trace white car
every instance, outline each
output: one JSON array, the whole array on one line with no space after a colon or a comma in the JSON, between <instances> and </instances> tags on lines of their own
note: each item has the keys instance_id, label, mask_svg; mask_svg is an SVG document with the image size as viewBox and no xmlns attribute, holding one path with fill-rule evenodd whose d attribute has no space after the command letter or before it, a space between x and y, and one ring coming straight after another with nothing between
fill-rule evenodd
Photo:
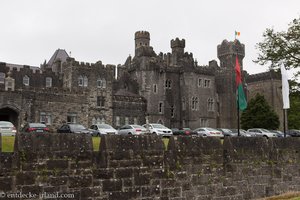
<instances>
[{"instance_id":1,"label":"white car","mask_svg":"<svg viewBox=\"0 0 300 200\"><path fill-rule=\"evenodd\" d=\"M98 136L108 134L117 134L117 130L115 129L111 126L107 124L95 124L91 126L90 127L90 128L93 132L92 136Z\"/></svg>"},{"instance_id":2,"label":"white car","mask_svg":"<svg viewBox=\"0 0 300 200\"><path fill-rule=\"evenodd\" d=\"M265 138L273 137L277 137L277 134L273 132L270 132L269 130L261 128L255 128L251 129L248 129L247 132L253 136L258 137L267 137Z\"/></svg>"},{"instance_id":3,"label":"white car","mask_svg":"<svg viewBox=\"0 0 300 200\"><path fill-rule=\"evenodd\" d=\"M122 126L118 131L118 134L135 135L138 135L145 134L147 131L145 127L138 125L126 125Z\"/></svg>"},{"instance_id":4,"label":"white car","mask_svg":"<svg viewBox=\"0 0 300 200\"><path fill-rule=\"evenodd\" d=\"M15 136L16 132L17 132L15 127L11 122L7 121L0 121L0 132L2 136Z\"/></svg>"},{"instance_id":5,"label":"white car","mask_svg":"<svg viewBox=\"0 0 300 200\"><path fill-rule=\"evenodd\" d=\"M222 132L216 129L207 127L200 127L202 128L198 128L193 131L196 132L197 132L199 136L200 136L207 137L205 136L212 137L218 137L223 138L224 136Z\"/></svg>"},{"instance_id":6,"label":"white car","mask_svg":"<svg viewBox=\"0 0 300 200\"><path fill-rule=\"evenodd\" d=\"M168 128L161 124L158 124L155 123L151 124L144 124L143 127L147 129L148 132L148 129L150 133L168 137L173 135L173 134L172 130Z\"/></svg>"}]
</instances>

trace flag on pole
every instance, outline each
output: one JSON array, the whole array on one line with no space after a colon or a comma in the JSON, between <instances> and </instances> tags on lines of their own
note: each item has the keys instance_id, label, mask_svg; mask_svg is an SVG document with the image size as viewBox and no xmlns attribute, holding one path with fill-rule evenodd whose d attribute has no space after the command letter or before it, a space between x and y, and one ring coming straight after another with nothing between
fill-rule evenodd
<instances>
[{"instance_id":1,"label":"flag on pole","mask_svg":"<svg viewBox=\"0 0 300 200\"><path fill-rule=\"evenodd\" d=\"M240 36L240 32L235 31L235 36Z\"/></svg>"},{"instance_id":2,"label":"flag on pole","mask_svg":"<svg viewBox=\"0 0 300 200\"><path fill-rule=\"evenodd\" d=\"M247 103L244 92L243 88L241 72L240 66L238 61L238 57L236 55L236 64L235 68L236 74L236 79L237 95L237 100L238 108L243 111L244 110L247 108Z\"/></svg>"},{"instance_id":3,"label":"flag on pole","mask_svg":"<svg viewBox=\"0 0 300 200\"><path fill-rule=\"evenodd\" d=\"M283 64L281 66L282 83L282 91L283 105L283 109L288 109L290 108L289 93L289 86L287 72Z\"/></svg>"}]
</instances>

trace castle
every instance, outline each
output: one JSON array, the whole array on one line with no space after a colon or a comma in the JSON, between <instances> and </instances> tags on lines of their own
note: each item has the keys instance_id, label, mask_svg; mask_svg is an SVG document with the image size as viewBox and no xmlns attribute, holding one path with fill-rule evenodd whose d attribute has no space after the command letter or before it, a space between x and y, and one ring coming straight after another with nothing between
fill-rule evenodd
<instances>
[{"instance_id":1,"label":"castle","mask_svg":"<svg viewBox=\"0 0 300 200\"><path fill-rule=\"evenodd\" d=\"M243 59L245 55L245 46L237 40L230 42L224 40L217 48L217 54L220 61L219 66L216 60L211 60L207 66L199 66L192 53L185 52L185 40L175 39L171 40L171 52L156 54L150 44L150 34L146 31L137 31L135 35L135 55L128 57L123 65L105 65L100 61L92 64L79 62L69 56L65 50L58 49L47 63L46 62L39 67L12 64L0 62L0 120L8 120L14 123L18 128L27 121L45 123L54 130L64 122L75 122L80 123L88 127L95 123L107 123L117 128L125 124L145 124L147 118L149 122L158 122L170 127L186 127L195 128L203 126L231 128L237 127L237 119L235 79L235 60L237 55L240 64L243 69ZM261 92L277 113L282 122L281 77L272 71L258 74L250 75L243 71L244 89L248 99Z\"/></svg>"}]
</instances>

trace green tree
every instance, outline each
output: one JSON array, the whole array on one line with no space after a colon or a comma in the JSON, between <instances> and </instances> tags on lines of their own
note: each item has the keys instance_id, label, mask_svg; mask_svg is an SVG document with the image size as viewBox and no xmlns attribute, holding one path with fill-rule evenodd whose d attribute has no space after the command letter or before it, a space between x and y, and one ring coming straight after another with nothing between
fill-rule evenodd
<instances>
[{"instance_id":1,"label":"green tree","mask_svg":"<svg viewBox=\"0 0 300 200\"><path fill-rule=\"evenodd\" d=\"M256 94L255 98L254 98L249 101L247 109L242 113L241 120L241 125L243 129L256 128L274 129L278 129L279 125L279 118L277 114L275 112L269 105L263 96L259 94Z\"/></svg>"},{"instance_id":2,"label":"green tree","mask_svg":"<svg viewBox=\"0 0 300 200\"><path fill-rule=\"evenodd\" d=\"M300 127L300 114L299 116L300 110L300 91L298 90L293 89L293 85L294 85L292 81L290 81L291 92L290 95L290 109L288 109L288 128L291 129L299 129ZM296 83L297 85L300 83ZM296 87L299 88L299 86Z\"/></svg>"},{"instance_id":3,"label":"green tree","mask_svg":"<svg viewBox=\"0 0 300 200\"><path fill-rule=\"evenodd\" d=\"M300 67L300 17L293 20L289 25L287 31L283 31L277 32L272 28L268 28L263 34L264 40L256 45L259 51L258 59L254 62L264 65L269 65L270 68L278 68L283 63L288 70L292 68L296 69ZM295 75L297 78L300 74L299 70Z\"/></svg>"}]
</instances>

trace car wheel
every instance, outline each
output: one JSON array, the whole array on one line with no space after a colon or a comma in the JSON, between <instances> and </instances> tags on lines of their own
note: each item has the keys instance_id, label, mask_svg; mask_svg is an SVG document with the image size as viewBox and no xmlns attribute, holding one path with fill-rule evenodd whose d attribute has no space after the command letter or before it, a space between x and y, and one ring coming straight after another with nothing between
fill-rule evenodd
<instances>
[{"instance_id":1,"label":"car wheel","mask_svg":"<svg viewBox=\"0 0 300 200\"><path fill-rule=\"evenodd\" d=\"M131 131L130 133L129 131L128 135L132 135Z\"/></svg>"},{"instance_id":2,"label":"car wheel","mask_svg":"<svg viewBox=\"0 0 300 200\"><path fill-rule=\"evenodd\" d=\"M154 134L158 134L155 132L151 133Z\"/></svg>"},{"instance_id":3,"label":"car wheel","mask_svg":"<svg viewBox=\"0 0 300 200\"><path fill-rule=\"evenodd\" d=\"M100 137L100 133L98 131L97 136Z\"/></svg>"},{"instance_id":4,"label":"car wheel","mask_svg":"<svg viewBox=\"0 0 300 200\"><path fill-rule=\"evenodd\" d=\"M268 139L268 136L264 135L262 136L267 139Z\"/></svg>"}]
</instances>

